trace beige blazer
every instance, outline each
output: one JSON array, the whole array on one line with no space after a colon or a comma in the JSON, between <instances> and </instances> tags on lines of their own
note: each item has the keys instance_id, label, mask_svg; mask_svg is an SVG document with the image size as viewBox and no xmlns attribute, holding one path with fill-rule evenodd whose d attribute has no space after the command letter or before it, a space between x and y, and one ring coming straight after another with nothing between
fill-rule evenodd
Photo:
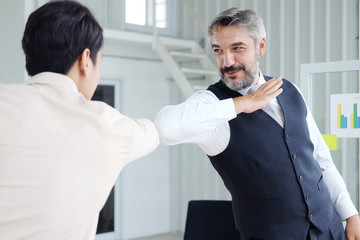
<instances>
[{"instance_id":1,"label":"beige blazer","mask_svg":"<svg viewBox=\"0 0 360 240\"><path fill-rule=\"evenodd\" d=\"M0 85L0 238L5 240L12 239L61 240L81 240L94 239L99 211L103 206L122 168L128 163L153 151L159 144L158 135L152 122L145 119L130 119L103 102L86 100L71 79L63 75L46 72L33 77L24 85Z\"/></svg>"}]
</instances>

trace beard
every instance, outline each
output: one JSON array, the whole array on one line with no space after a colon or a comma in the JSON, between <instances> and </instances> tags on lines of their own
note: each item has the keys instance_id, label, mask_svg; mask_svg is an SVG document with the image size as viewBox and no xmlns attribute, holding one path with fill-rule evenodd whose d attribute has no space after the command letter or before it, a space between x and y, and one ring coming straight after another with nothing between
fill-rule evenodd
<instances>
[{"instance_id":1,"label":"beard","mask_svg":"<svg viewBox=\"0 0 360 240\"><path fill-rule=\"evenodd\" d=\"M220 69L221 75L221 79L225 84L227 87L235 91L237 91L250 87L254 82L258 73L259 66L259 62L256 60L254 64L248 67L244 67L246 66L240 64L238 65L233 65L229 67L223 67ZM230 72L232 71L243 71L245 72L245 76L243 78L239 79L232 78L228 79L224 76L226 72Z\"/></svg>"}]
</instances>

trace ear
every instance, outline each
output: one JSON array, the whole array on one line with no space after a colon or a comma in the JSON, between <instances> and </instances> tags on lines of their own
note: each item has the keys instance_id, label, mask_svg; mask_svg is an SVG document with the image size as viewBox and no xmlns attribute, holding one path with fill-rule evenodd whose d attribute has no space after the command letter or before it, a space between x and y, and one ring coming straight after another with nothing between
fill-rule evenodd
<instances>
[{"instance_id":1,"label":"ear","mask_svg":"<svg viewBox=\"0 0 360 240\"><path fill-rule=\"evenodd\" d=\"M259 57L263 55L264 55L264 54L266 50L266 39L264 38L262 38L259 44Z\"/></svg>"},{"instance_id":2,"label":"ear","mask_svg":"<svg viewBox=\"0 0 360 240\"><path fill-rule=\"evenodd\" d=\"M88 75L90 67L92 63L92 61L90 57L90 51L87 47L81 54L79 57L79 67L81 74L86 75Z\"/></svg>"}]
</instances>

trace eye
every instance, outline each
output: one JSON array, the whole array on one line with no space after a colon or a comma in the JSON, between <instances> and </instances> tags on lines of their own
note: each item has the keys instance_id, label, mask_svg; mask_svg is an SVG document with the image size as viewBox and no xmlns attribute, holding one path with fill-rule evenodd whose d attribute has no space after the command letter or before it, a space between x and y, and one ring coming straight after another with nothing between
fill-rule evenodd
<instances>
[{"instance_id":1,"label":"eye","mask_svg":"<svg viewBox=\"0 0 360 240\"><path fill-rule=\"evenodd\" d=\"M240 46L238 47L234 47L235 52L236 51L240 51L245 50L245 47Z\"/></svg>"},{"instance_id":2,"label":"eye","mask_svg":"<svg viewBox=\"0 0 360 240\"><path fill-rule=\"evenodd\" d=\"M214 48L213 51L215 54L221 54L222 52L222 50L217 48Z\"/></svg>"}]
</instances>

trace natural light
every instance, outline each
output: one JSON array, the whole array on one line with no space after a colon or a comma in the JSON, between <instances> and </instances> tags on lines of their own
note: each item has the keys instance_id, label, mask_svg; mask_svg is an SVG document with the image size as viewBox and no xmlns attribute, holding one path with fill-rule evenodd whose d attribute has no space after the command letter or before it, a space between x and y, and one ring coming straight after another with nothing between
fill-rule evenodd
<instances>
[{"instance_id":1,"label":"natural light","mask_svg":"<svg viewBox=\"0 0 360 240\"><path fill-rule=\"evenodd\" d=\"M125 7L126 13L126 22L131 24L144 25L146 24L146 0L126 0Z\"/></svg>"},{"instance_id":2,"label":"natural light","mask_svg":"<svg viewBox=\"0 0 360 240\"><path fill-rule=\"evenodd\" d=\"M153 0L125 0L125 19L126 23L140 25L147 25L151 26L153 21L152 16L153 16L152 7ZM167 28L167 0L155 0L156 6L156 23L157 27L162 28Z\"/></svg>"}]
</instances>

